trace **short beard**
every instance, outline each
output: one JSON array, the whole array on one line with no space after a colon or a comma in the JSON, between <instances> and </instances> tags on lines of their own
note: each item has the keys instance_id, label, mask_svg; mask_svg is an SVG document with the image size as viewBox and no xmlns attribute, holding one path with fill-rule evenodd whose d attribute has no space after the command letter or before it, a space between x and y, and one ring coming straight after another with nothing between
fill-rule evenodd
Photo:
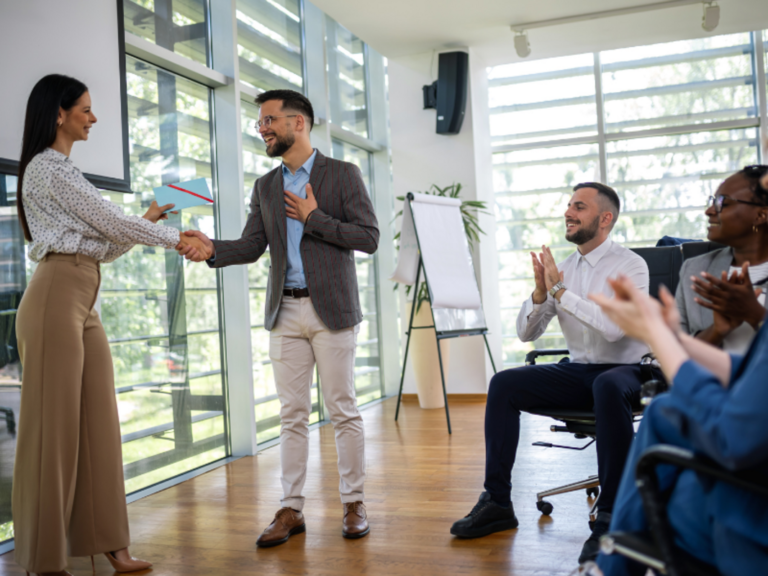
<instances>
[{"instance_id":1,"label":"short beard","mask_svg":"<svg viewBox=\"0 0 768 576\"><path fill-rule=\"evenodd\" d=\"M590 226L581 228L569 236L567 232L565 236L566 240L580 246L595 238L599 230L599 224L600 216L598 215L593 221Z\"/></svg>"},{"instance_id":2,"label":"short beard","mask_svg":"<svg viewBox=\"0 0 768 576\"><path fill-rule=\"evenodd\" d=\"M282 138L275 133L275 142L271 148L267 145L266 152L270 158L281 157L295 144L295 137L293 133L291 133Z\"/></svg>"}]
</instances>

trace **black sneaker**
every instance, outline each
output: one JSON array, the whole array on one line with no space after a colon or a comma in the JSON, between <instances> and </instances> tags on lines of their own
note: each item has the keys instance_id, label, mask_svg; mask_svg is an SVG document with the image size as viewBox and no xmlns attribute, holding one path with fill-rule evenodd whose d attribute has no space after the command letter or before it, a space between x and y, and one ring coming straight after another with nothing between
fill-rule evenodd
<instances>
[{"instance_id":1,"label":"black sneaker","mask_svg":"<svg viewBox=\"0 0 768 576\"><path fill-rule=\"evenodd\" d=\"M489 492L483 492L480 496L478 502L467 516L453 524L450 531L454 535L461 538L476 538L486 536L496 532L518 528L518 521L515 516L512 504L508 507L503 507L491 500Z\"/></svg>"},{"instance_id":2,"label":"black sneaker","mask_svg":"<svg viewBox=\"0 0 768 576\"><path fill-rule=\"evenodd\" d=\"M582 564L589 561L595 561L600 551L600 537L608 532L611 520L611 513L607 512L598 512L596 520L591 523L592 529L592 533L583 546L578 562Z\"/></svg>"}]
</instances>

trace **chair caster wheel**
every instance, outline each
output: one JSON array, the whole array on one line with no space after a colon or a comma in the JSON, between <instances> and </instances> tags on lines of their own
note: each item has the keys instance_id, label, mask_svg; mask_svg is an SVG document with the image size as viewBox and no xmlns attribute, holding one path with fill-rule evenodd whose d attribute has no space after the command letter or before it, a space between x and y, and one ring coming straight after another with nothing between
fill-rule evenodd
<instances>
[{"instance_id":1,"label":"chair caster wheel","mask_svg":"<svg viewBox=\"0 0 768 576\"><path fill-rule=\"evenodd\" d=\"M543 501L537 501L536 505L538 510L544 515L549 516L552 512L554 507L551 503L541 500Z\"/></svg>"},{"instance_id":2,"label":"chair caster wheel","mask_svg":"<svg viewBox=\"0 0 768 576\"><path fill-rule=\"evenodd\" d=\"M587 488L586 491L588 497L598 497L600 493L600 489L597 487L590 487L592 488Z\"/></svg>"}]
</instances>

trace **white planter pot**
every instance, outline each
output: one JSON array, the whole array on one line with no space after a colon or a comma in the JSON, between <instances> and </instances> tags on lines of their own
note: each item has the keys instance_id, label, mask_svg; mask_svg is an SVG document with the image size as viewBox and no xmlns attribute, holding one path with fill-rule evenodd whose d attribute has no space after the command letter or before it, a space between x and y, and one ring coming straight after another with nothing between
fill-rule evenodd
<instances>
[{"instance_id":1,"label":"white planter pot","mask_svg":"<svg viewBox=\"0 0 768 576\"><path fill-rule=\"evenodd\" d=\"M442 387L439 360L434 329L412 330L409 354L412 360L419 403L422 409L444 408L445 404ZM431 308L429 302L424 302L414 316L414 326L427 326L432 324ZM447 384L450 352L450 343L447 339L440 342L445 379ZM410 316L410 306L407 312Z\"/></svg>"}]
</instances>

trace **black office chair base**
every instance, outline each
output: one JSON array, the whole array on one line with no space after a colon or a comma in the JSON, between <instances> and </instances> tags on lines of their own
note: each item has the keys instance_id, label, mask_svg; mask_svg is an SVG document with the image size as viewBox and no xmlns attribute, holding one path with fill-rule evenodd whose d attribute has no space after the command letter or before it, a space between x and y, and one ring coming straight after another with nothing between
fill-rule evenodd
<instances>
[{"instance_id":1,"label":"black office chair base","mask_svg":"<svg viewBox=\"0 0 768 576\"><path fill-rule=\"evenodd\" d=\"M668 574L668 567L650 532L612 532L600 537L601 552L608 555L616 553L649 567L659 573ZM681 576L722 576L716 567L700 561L681 550L676 549L681 565Z\"/></svg>"},{"instance_id":2,"label":"black office chair base","mask_svg":"<svg viewBox=\"0 0 768 576\"><path fill-rule=\"evenodd\" d=\"M593 475L584 480L572 483L537 493L537 509L543 514L548 516L552 513L554 506L549 502L543 499L551 496L568 493L580 490L586 490L588 497L599 496L599 480L597 475ZM589 512L590 520L594 521L596 516L597 499Z\"/></svg>"}]
</instances>

